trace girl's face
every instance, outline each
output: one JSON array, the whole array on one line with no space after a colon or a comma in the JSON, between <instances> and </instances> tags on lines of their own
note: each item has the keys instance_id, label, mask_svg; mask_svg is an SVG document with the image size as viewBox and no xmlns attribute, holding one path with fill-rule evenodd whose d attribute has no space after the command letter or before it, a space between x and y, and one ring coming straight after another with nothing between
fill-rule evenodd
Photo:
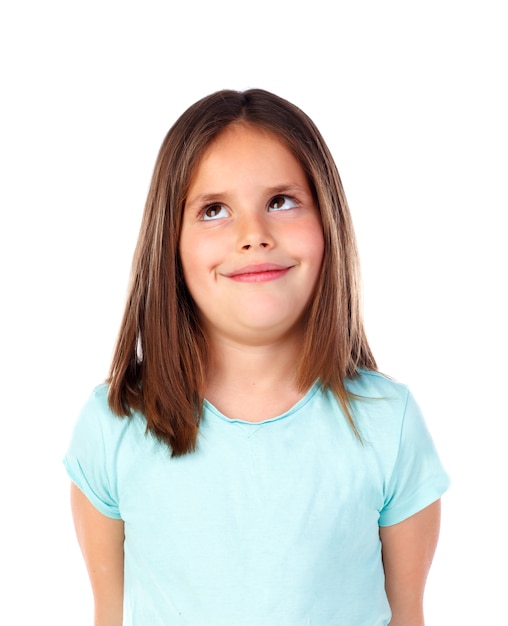
<instances>
[{"instance_id":1,"label":"girl's face","mask_svg":"<svg viewBox=\"0 0 508 626\"><path fill-rule=\"evenodd\" d=\"M304 171L287 147L273 135L255 127L242 124L234 124L226 128L204 153L192 178L184 210L180 244L180 255L187 287L196 304L207 334L212 339L227 340L242 344L257 344L282 340L301 333L301 320L313 294L322 264L324 244L320 216Z\"/></svg>"}]
</instances>

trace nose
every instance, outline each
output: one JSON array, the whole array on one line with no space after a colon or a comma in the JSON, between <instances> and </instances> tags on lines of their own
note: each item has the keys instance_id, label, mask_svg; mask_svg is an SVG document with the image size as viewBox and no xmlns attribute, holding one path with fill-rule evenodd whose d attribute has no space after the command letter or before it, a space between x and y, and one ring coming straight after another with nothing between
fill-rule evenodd
<instances>
[{"instance_id":1,"label":"nose","mask_svg":"<svg viewBox=\"0 0 508 626\"><path fill-rule=\"evenodd\" d=\"M239 231L238 238L239 246L242 251L266 249L275 246L275 240L268 222L267 216L257 214L243 217L239 225Z\"/></svg>"}]
</instances>

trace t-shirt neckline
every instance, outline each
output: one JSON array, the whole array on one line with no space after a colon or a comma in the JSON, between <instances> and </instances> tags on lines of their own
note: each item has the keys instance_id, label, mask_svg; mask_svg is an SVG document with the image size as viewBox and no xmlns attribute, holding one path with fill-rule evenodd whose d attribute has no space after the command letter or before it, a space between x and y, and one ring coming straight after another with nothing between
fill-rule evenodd
<instances>
[{"instance_id":1,"label":"t-shirt neckline","mask_svg":"<svg viewBox=\"0 0 508 626\"><path fill-rule=\"evenodd\" d=\"M316 393L320 387L320 381L316 381L301 399L296 402L291 408L279 415L268 419L254 422L237 418L231 418L225 415L221 412L209 401L205 397L203 404L203 410L227 423L244 425L254 427L279 421L286 419L298 412L309 402Z\"/></svg>"}]
</instances>

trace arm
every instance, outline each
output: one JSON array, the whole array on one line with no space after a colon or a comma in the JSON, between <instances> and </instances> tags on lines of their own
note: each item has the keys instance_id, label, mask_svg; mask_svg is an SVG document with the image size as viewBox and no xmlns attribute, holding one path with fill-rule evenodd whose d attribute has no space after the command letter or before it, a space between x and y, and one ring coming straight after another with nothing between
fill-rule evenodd
<instances>
[{"instance_id":1,"label":"arm","mask_svg":"<svg viewBox=\"0 0 508 626\"><path fill-rule=\"evenodd\" d=\"M93 592L95 609L94 626L122 626L123 602L124 525L122 520L113 519L103 515L94 507L76 485L72 484L71 489L71 504L77 538L86 564Z\"/></svg>"},{"instance_id":2,"label":"arm","mask_svg":"<svg viewBox=\"0 0 508 626\"><path fill-rule=\"evenodd\" d=\"M400 523L380 528L386 591L392 612L392 619L389 626L424 626L423 605L424 590L428 573L432 562L438 540L440 521L440 502L439 500Z\"/></svg>"}]
</instances>

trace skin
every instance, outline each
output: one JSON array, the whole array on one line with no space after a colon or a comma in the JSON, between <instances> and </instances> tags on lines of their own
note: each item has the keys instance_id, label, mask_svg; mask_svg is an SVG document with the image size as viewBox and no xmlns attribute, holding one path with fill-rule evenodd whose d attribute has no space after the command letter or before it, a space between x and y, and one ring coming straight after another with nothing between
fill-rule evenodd
<instances>
[{"instance_id":1,"label":"skin","mask_svg":"<svg viewBox=\"0 0 508 626\"><path fill-rule=\"evenodd\" d=\"M320 272L324 245L320 216L305 174L292 153L274 136L250 126L235 124L226 129L205 152L192 179L184 212L180 244L180 254L187 286L199 310L212 354L205 397L226 415L252 421L274 417L291 407L303 394L294 383L294 365L302 339L302 316L312 296Z\"/></svg>"},{"instance_id":2,"label":"skin","mask_svg":"<svg viewBox=\"0 0 508 626\"><path fill-rule=\"evenodd\" d=\"M383 547L382 551L385 574L385 585L389 602L392 610L392 619L389 626L424 626L423 601L425 585L438 541L440 521L440 499L418 513L399 523L388 527L380 528L380 535Z\"/></svg>"},{"instance_id":3,"label":"skin","mask_svg":"<svg viewBox=\"0 0 508 626\"><path fill-rule=\"evenodd\" d=\"M75 485L71 483L71 506L77 538L84 558L91 584L94 598L94 626L122 626L123 608L123 601L124 525L123 521L110 518L101 514Z\"/></svg>"},{"instance_id":4,"label":"skin","mask_svg":"<svg viewBox=\"0 0 508 626\"><path fill-rule=\"evenodd\" d=\"M225 130L205 152L192 179L185 207L180 242L180 254L187 286L201 314L208 336L212 342L227 341L242 345L263 345L277 340L279 347L292 336L301 336L300 319L312 295L321 267L324 244L320 216L305 174L297 160L276 137L249 126L234 124Z\"/></svg>"},{"instance_id":5,"label":"skin","mask_svg":"<svg viewBox=\"0 0 508 626\"><path fill-rule=\"evenodd\" d=\"M312 296L321 267L323 252L323 238L319 212L302 168L285 146L276 137L249 126L236 124L226 129L204 154L192 178L183 218L180 252L186 283L197 305L212 351L205 396L225 415L252 421L278 416L292 406L304 395L294 382L294 366L302 340L302 317ZM398 524L380 529L387 593L393 615L390 626L424 626L423 597L426 580L438 539L440 512L439 501ZM124 525L122 521L108 518L98 512L77 487L73 486L71 496L76 531L90 578L95 602L95 626L122 626Z\"/></svg>"}]
</instances>

